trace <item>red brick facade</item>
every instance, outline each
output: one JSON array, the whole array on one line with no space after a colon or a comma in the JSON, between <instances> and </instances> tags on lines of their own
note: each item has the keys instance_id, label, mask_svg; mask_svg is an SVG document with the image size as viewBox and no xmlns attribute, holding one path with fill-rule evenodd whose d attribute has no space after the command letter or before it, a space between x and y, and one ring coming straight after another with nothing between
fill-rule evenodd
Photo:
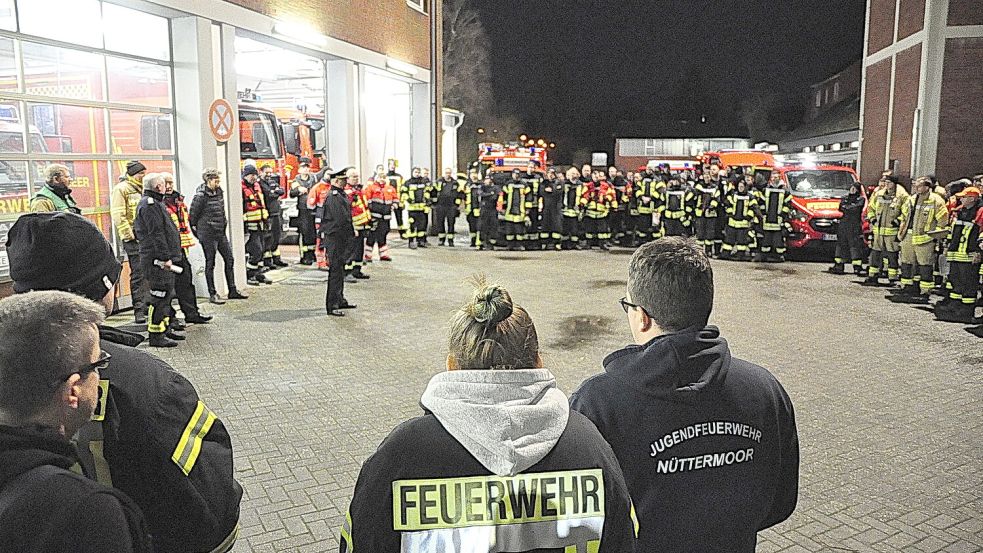
<instances>
[{"instance_id":1,"label":"red brick facade","mask_svg":"<svg viewBox=\"0 0 983 553\"><path fill-rule=\"evenodd\" d=\"M872 54L892 44L894 40L894 24L896 4L896 0L870 0L868 17L869 23L868 46L868 55Z\"/></svg>"},{"instance_id":2,"label":"red brick facade","mask_svg":"<svg viewBox=\"0 0 983 553\"><path fill-rule=\"evenodd\" d=\"M980 0L949 0L948 25L952 26L971 25L983 25L983 7Z\"/></svg>"},{"instance_id":3,"label":"red brick facade","mask_svg":"<svg viewBox=\"0 0 983 553\"><path fill-rule=\"evenodd\" d=\"M924 26L925 4L925 0L901 0L900 5L898 27L898 40L901 40L922 30Z\"/></svg>"},{"instance_id":4,"label":"red brick facade","mask_svg":"<svg viewBox=\"0 0 983 553\"><path fill-rule=\"evenodd\" d=\"M936 172L940 179L949 180L983 172L983 119L983 102L980 98L980 69L983 65L983 38L950 39L946 42L939 128L938 157Z\"/></svg>"},{"instance_id":5,"label":"red brick facade","mask_svg":"<svg viewBox=\"0 0 983 553\"><path fill-rule=\"evenodd\" d=\"M410 7L404 0L258 0L225 0L279 20L294 21L307 21L315 28L326 35L429 69L430 65L430 17ZM428 5L434 0L427 0Z\"/></svg>"},{"instance_id":6,"label":"red brick facade","mask_svg":"<svg viewBox=\"0 0 983 553\"><path fill-rule=\"evenodd\" d=\"M863 113L861 150L863 155L860 176L862 182L869 184L876 182L885 164L885 152L887 137L887 126L889 102L885 100L889 97L891 86L891 59L889 58L868 67L865 84L865 98L882 98L880 102L867 102Z\"/></svg>"},{"instance_id":7,"label":"red brick facade","mask_svg":"<svg viewBox=\"0 0 983 553\"><path fill-rule=\"evenodd\" d=\"M915 111L917 109L920 77L921 49L921 43L910 48L899 53L896 58L894 86L894 101L892 113L891 136L891 144L889 152L889 160L896 160L898 169L897 173L903 180L910 177L912 149L912 135Z\"/></svg>"}]
</instances>

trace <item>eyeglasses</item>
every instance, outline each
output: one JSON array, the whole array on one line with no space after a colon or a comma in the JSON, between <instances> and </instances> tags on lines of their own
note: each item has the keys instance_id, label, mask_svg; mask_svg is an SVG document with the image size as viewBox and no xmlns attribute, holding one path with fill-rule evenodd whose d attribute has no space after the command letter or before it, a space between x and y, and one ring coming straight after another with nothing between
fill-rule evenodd
<instances>
[{"instance_id":1,"label":"eyeglasses","mask_svg":"<svg viewBox=\"0 0 983 553\"><path fill-rule=\"evenodd\" d=\"M65 381L73 375L76 374L83 378L90 373L102 371L108 368L112 356L108 353L102 350L99 357L96 361L87 364L75 371L66 375L61 379L54 383L54 387L58 387L61 383Z\"/></svg>"},{"instance_id":2,"label":"eyeglasses","mask_svg":"<svg viewBox=\"0 0 983 553\"><path fill-rule=\"evenodd\" d=\"M640 308L640 306L636 304L631 303L627 301L627 297L624 297L619 300L619 302L622 308L627 315L630 309L635 308Z\"/></svg>"}]
</instances>

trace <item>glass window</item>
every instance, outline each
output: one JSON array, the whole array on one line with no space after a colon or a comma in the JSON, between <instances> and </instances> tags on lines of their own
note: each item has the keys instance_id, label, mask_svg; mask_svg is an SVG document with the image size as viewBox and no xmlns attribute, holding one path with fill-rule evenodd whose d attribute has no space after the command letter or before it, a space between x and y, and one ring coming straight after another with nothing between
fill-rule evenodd
<instances>
[{"instance_id":1,"label":"glass window","mask_svg":"<svg viewBox=\"0 0 983 553\"><path fill-rule=\"evenodd\" d=\"M141 117L141 128L140 132L141 144L142 151L168 151L172 149L171 126L171 117L168 115L145 115Z\"/></svg>"},{"instance_id":2,"label":"glass window","mask_svg":"<svg viewBox=\"0 0 983 553\"><path fill-rule=\"evenodd\" d=\"M103 88L103 57L99 55L24 41L21 45L24 61L24 78L25 92L29 94L87 100L105 100Z\"/></svg>"},{"instance_id":3,"label":"glass window","mask_svg":"<svg viewBox=\"0 0 983 553\"><path fill-rule=\"evenodd\" d=\"M100 2L96 0L18 0L17 5L21 32L51 39L74 43L96 48L103 48L103 42Z\"/></svg>"},{"instance_id":4,"label":"glass window","mask_svg":"<svg viewBox=\"0 0 983 553\"><path fill-rule=\"evenodd\" d=\"M169 108L171 104L170 67L112 57L107 57L106 62L108 77L109 101L114 102Z\"/></svg>"},{"instance_id":5,"label":"glass window","mask_svg":"<svg viewBox=\"0 0 983 553\"><path fill-rule=\"evenodd\" d=\"M28 184L27 165L25 161L0 161L0 220L8 215L28 212L29 190Z\"/></svg>"},{"instance_id":6,"label":"glass window","mask_svg":"<svg viewBox=\"0 0 983 553\"><path fill-rule=\"evenodd\" d=\"M16 21L14 5L14 0L0 0L0 29L11 31L16 31Z\"/></svg>"},{"instance_id":7,"label":"glass window","mask_svg":"<svg viewBox=\"0 0 983 553\"><path fill-rule=\"evenodd\" d=\"M17 64L18 66L13 40L0 37L0 91L15 91L19 90Z\"/></svg>"},{"instance_id":8,"label":"glass window","mask_svg":"<svg viewBox=\"0 0 983 553\"><path fill-rule=\"evenodd\" d=\"M110 110L111 145L113 154L130 154L137 157L141 154L166 155L172 153L171 115L165 114L119 110Z\"/></svg>"},{"instance_id":9,"label":"glass window","mask_svg":"<svg viewBox=\"0 0 983 553\"><path fill-rule=\"evenodd\" d=\"M100 108L92 108L54 104L33 104L28 104L29 123L31 132L38 132L43 136L48 152L83 153L107 153L104 110Z\"/></svg>"},{"instance_id":10,"label":"glass window","mask_svg":"<svg viewBox=\"0 0 983 553\"><path fill-rule=\"evenodd\" d=\"M815 100L815 107L820 107L822 103L822 95L821 91L816 91Z\"/></svg>"},{"instance_id":11,"label":"glass window","mask_svg":"<svg viewBox=\"0 0 983 553\"><path fill-rule=\"evenodd\" d=\"M300 139L299 137L298 126L294 125L289 122L281 123L284 140L284 146L287 153L297 156L301 155Z\"/></svg>"},{"instance_id":12,"label":"glass window","mask_svg":"<svg viewBox=\"0 0 983 553\"><path fill-rule=\"evenodd\" d=\"M150 58L165 60L170 60L169 41L169 28L167 19L110 3L103 3L103 27L105 31L105 49Z\"/></svg>"}]
</instances>

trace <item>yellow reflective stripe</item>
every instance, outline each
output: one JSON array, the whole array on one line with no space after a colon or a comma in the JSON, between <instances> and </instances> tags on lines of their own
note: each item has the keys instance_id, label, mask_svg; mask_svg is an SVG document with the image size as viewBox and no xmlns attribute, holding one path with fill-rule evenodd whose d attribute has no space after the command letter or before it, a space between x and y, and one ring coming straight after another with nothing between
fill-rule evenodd
<instances>
[{"instance_id":1,"label":"yellow reflective stripe","mask_svg":"<svg viewBox=\"0 0 983 553\"><path fill-rule=\"evenodd\" d=\"M188 424L172 455L172 459L186 475L190 474L199 455L203 437L207 434L217 417L199 400L197 406Z\"/></svg>"},{"instance_id":2,"label":"yellow reflective stripe","mask_svg":"<svg viewBox=\"0 0 983 553\"><path fill-rule=\"evenodd\" d=\"M148 316L147 314L148 325L147 323L148 332L153 333L162 333L166 332L168 323L169 321L169 317L165 317L165 319L159 324L153 324L154 310L154 306L150 305L148 308Z\"/></svg>"},{"instance_id":3,"label":"yellow reflective stripe","mask_svg":"<svg viewBox=\"0 0 983 553\"><path fill-rule=\"evenodd\" d=\"M237 524L231 533L217 546L208 553L226 553L231 550L237 539L240 528L238 524Z\"/></svg>"},{"instance_id":4,"label":"yellow reflective stripe","mask_svg":"<svg viewBox=\"0 0 983 553\"><path fill-rule=\"evenodd\" d=\"M344 550L347 553L352 553L354 549L353 539L351 533L352 523L350 511L346 513L346 520L342 527L340 532L343 543L346 546Z\"/></svg>"},{"instance_id":5,"label":"yellow reflective stripe","mask_svg":"<svg viewBox=\"0 0 983 553\"><path fill-rule=\"evenodd\" d=\"M639 524L637 516L633 502L630 502L630 517L633 523L634 535L636 539L638 538L639 528Z\"/></svg>"}]
</instances>

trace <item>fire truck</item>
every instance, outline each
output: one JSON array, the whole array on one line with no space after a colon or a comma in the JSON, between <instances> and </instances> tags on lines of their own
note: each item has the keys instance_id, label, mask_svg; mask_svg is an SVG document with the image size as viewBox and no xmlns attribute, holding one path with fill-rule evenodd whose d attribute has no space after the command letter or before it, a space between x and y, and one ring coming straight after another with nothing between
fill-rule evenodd
<instances>
[{"instance_id":1,"label":"fire truck","mask_svg":"<svg viewBox=\"0 0 983 553\"><path fill-rule=\"evenodd\" d=\"M310 114L300 110L275 109L274 112L279 120L284 141L285 161L285 171L288 184L297 175L297 171L301 159L307 159L310 165L312 174L320 171L324 163L326 139L325 119L323 114Z\"/></svg>"},{"instance_id":2,"label":"fire truck","mask_svg":"<svg viewBox=\"0 0 983 553\"><path fill-rule=\"evenodd\" d=\"M497 184L505 184L514 169L525 171L530 161L536 163L537 171L544 176L547 169L547 149L543 148L523 146L517 143L483 143L479 144L478 159L479 164L484 167L485 175L491 175Z\"/></svg>"},{"instance_id":3,"label":"fire truck","mask_svg":"<svg viewBox=\"0 0 983 553\"><path fill-rule=\"evenodd\" d=\"M839 220L842 216L839 207L841 199L847 195L852 185L859 182L856 172L852 168L832 165L793 164L780 166L776 168L783 182L792 194L793 217L791 221L792 231L788 239L788 248L793 249L822 249L824 245L831 245L836 242ZM870 233L869 223L864 219L863 230L865 237ZM860 185L861 194L867 199L867 189Z\"/></svg>"}]
</instances>

